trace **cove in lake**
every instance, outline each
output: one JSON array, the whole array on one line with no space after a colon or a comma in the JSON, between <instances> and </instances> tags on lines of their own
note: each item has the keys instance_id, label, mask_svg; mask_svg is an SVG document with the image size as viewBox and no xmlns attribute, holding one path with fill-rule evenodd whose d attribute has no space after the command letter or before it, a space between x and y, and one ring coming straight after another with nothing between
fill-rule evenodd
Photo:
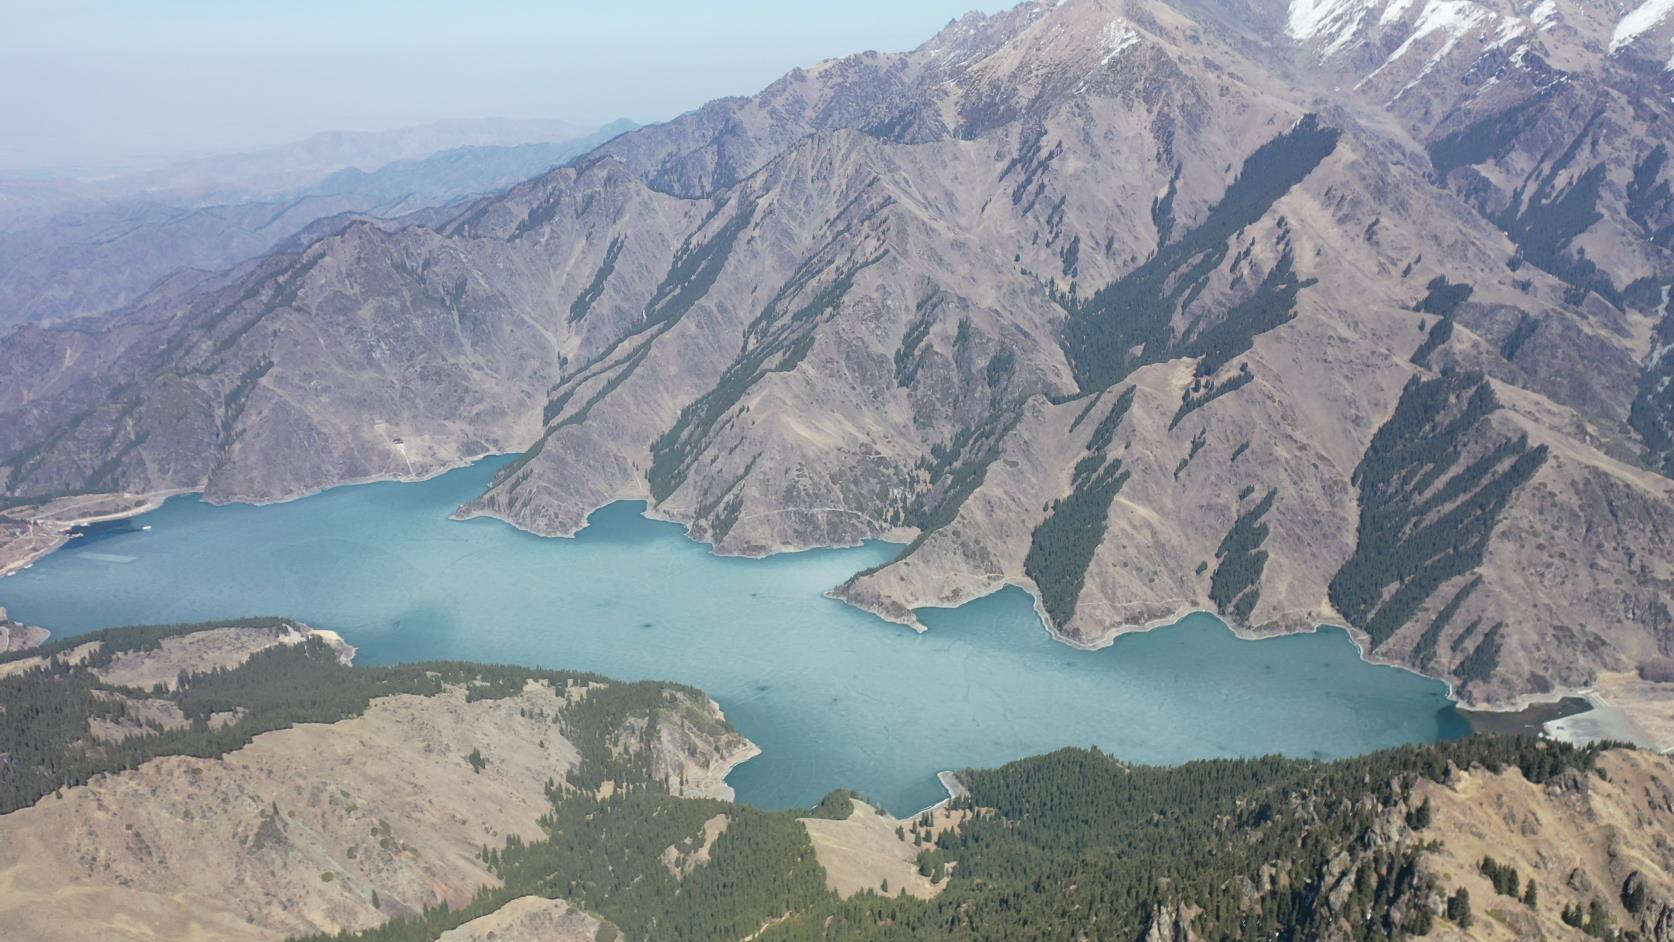
<instances>
[{"instance_id":1,"label":"cove in lake","mask_svg":"<svg viewBox=\"0 0 1674 942\"><path fill-rule=\"evenodd\" d=\"M185 496L130 521L100 527L0 583L0 604L20 620L70 635L108 626L278 614L342 632L368 664L449 658L583 670L629 679L667 679L700 687L718 700L735 726L765 751L729 776L741 800L771 809L810 804L835 787L853 787L904 815L943 797L937 770L992 765L1068 745L1095 745L1132 762L1158 763L1271 753L1334 758L1401 744L1457 737L1469 731L1439 682L1365 661L1340 629L1257 641L1240 640L1216 619L1202 614L1092 653L1069 648L1046 635L1026 593L1012 588L958 608L921 611L928 633L916 634L822 595L854 572L892 559L900 547L884 543L750 559L716 557L676 525L645 519L640 504L621 503L599 510L576 540L541 539L494 520L450 521L454 507L480 493L504 459L494 459L420 483L355 484L285 504L216 506Z\"/></svg>"}]
</instances>

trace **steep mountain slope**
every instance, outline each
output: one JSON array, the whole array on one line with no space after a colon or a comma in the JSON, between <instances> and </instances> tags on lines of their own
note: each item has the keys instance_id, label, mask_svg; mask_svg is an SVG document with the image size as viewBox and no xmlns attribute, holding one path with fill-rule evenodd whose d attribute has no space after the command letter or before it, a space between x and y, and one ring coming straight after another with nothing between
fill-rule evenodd
<instances>
[{"instance_id":1,"label":"steep mountain slope","mask_svg":"<svg viewBox=\"0 0 1674 942\"><path fill-rule=\"evenodd\" d=\"M840 587L840 597L909 624L914 607L957 604L1010 582L1032 589L1053 631L1084 646L1205 606L1254 631L1296 630L1339 619L1361 632L1370 654L1455 680L1467 701L1488 703L1588 684L1601 670L1628 671L1674 647L1674 495L1667 289L1674 280L1668 139L1674 76L1646 53L1663 34L1593 7L1451 0L1399 2L1068 0L958 21L917 51L825 62L768 88L617 139L579 162L472 205L443 226L386 232L360 224L213 285L187 286L78 329L17 331L0 359L0 486L18 507L82 491L206 490L214 499L274 500L348 480L428 474L489 450L524 453L466 513L498 515L542 534L572 534L601 503L639 496L725 553L757 553L889 535L911 541L899 560Z\"/></svg>"}]
</instances>

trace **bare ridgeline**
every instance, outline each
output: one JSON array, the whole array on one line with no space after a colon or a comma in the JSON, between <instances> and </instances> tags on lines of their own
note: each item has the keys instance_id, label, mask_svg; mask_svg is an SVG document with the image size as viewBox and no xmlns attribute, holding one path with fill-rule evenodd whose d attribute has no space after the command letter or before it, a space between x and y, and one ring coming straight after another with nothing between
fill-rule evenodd
<instances>
[{"instance_id":1,"label":"bare ridgeline","mask_svg":"<svg viewBox=\"0 0 1674 942\"><path fill-rule=\"evenodd\" d=\"M1664 745L1673 742L1674 564L1674 161L1674 23L1665 4L1413 0L1064 0L961 19L911 53L859 55L792 72L765 90L621 136L543 176L413 225L360 219L221 275L181 274L124 309L86 320L20 326L0 339L0 525L10 563L47 551L69 521L192 489L219 500L280 500L346 481L423 476L491 451L523 454L466 512L494 515L543 534L571 533L602 503L637 496L729 554L847 543L885 534L912 541L900 559L839 588L841 598L907 624L916 606L957 604L1009 582L1030 588L1056 634L1084 646L1203 607L1256 634L1346 622L1371 656L1451 680L1465 703L1499 706L1593 688ZM1405 784L1371 798L1350 873L1289 858L1250 859L1240 897L1189 882L1101 899L1108 923L1165 936L1265 933L1273 926L1344 939L1368 906L1389 935L1417 931L1424 914L1485 936L1672 931L1655 835L1668 833L1650 756L1473 744L1378 761L1377 780ZM558 800L544 846L488 861L499 883L593 908L630 937L740 937L818 910L830 888L794 867L762 907L660 913L671 922L634 922L593 870L560 887L519 881L591 840L629 840ZM1517 829L1504 857L1567 813L1616 821L1621 852L1506 861L1436 870L1399 850L1424 781L1467 797L1529 786ZM1064 778L1114 776L1099 757L1057 756L972 790L972 821L902 830L924 868L1000 887L1023 848L972 857L968 844ZM630 835L659 854L685 840L708 861L673 879L688 887L735 846L802 848L807 828L737 810L708 847L717 808L680 806L677 840ZM1138 847L1138 785L1090 790L1113 829L1076 844L1067 827L1012 830L1084 892L1088 850ZM929 934L946 893L890 914ZM1539 880L1534 904L1508 901L1502 864ZM267 927L277 934L369 925L365 914ZM1001 904L970 885L963 928L979 935L985 906ZM1288 765L1247 786L1307 791ZM1594 804L1619 781L1648 783L1614 810ZM1310 827L1302 818L1232 818L1239 827ZM1331 809L1299 799L1285 806L1321 828ZM873 932L855 903L828 925ZM663 802L622 782L622 801ZM534 921L580 918L531 907ZM91 850L74 866L105 874Z\"/></svg>"}]
</instances>

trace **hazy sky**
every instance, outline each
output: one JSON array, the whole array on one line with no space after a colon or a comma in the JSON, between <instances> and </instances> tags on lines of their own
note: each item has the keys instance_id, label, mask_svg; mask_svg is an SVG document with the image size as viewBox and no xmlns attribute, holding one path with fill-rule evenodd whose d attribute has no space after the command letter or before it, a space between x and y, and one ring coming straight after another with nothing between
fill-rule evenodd
<instances>
[{"instance_id":1,"label":"hazy sky","mask_svg":"<svg viewBox=\"0 0 1674 942\"><path fill-rule=\"evenodd\" d=\"M403 0L0 0L0 169L97 163L140 156L222 152L284 142L327 129L377 130L444 119L493 116L558 118L595 124L623 116L644 122L665 119L720 95L752 93L791 67L863 49L896 50L914 47L960 12L1004 9L1009 0L496 0L451 3Z\"/></svg>"}]
</instances>

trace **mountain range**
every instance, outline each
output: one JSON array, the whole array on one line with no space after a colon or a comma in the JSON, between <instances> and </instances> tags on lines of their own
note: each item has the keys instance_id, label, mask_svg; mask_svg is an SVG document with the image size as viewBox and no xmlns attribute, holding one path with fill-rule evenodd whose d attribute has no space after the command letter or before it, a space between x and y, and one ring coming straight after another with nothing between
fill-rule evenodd
<instances>
[{"instance_id":1,"label":"mountain range","mask_svg":"<svg viewBox=\"0 0 1674 942\"><path fill-rule=\"evenodd\" d=\"M539 534L572 535L601 504L636 497L725 553L750 555L887 537L906 543L899 559L835 588L837 597L909 626L918 607L956 605L1011 583L1029 589L1055 635L1086 647L1204 608L1257 635L1346 623L1370 656L1449 679L1466 703L1500 705L1588 686L1625 691L1674 652L1674 321L1667 316L1674 282L1674 7L1662 0L1060 0L960 18L915 51L859 54L791 72L764 90L621 135L546 173L407 226L356 220L223 273L178 275L123 309L58 325L22 325L0 339L0 494L17 520L47 519L62 500L199 491L224 502L282 500L343 482L428 475L488 453L522 454L463 514L497 516Z\"/></svg>"},{"instance_id":2,"label":"mountain range","mask_svg":"<svg viewBox=\"0 0 1674 942\"><path fill-rule=\"evenodd\" d=\"M447 120L377 131L332 130L313 134L305 139L222 154L143 158L85 167L74 166L0 170L0 220L30 206L33 198L58 202L117 198L145 194L153 197L208 202L258 198L307 186L336 171L352 167L370 170L400 161L421 159L451 148L478 146L500 147L574 140L592 133L595 128L558 120L491 117Z\"/></svg>"},{"instance_id":3,"label":"mountain range","mask_svg":"<svg viewBox=\"0 0 1674 942\"><path fill-rule=\"evenodd\" d=\"M51 322L112 311L135 301L164 278L188 269L216 273L295 241L302 246L356 218L397 225L448 217L442 207L521 182L636 126L624 119L592 131L559 122L521 122L506 128L463 121L370 135L332 134L266 152L195 161L152 172L69 187L52 197L5 212L6 184L0 183L0 331L20 322ZM461 144L430 153L423 149L443 142L522 137L544 133L555 135L554 141ZM225 191L229 179L239 181L237 191ZM420 154L390 161L393 154Z\"/></svg>"}]
</instances>

